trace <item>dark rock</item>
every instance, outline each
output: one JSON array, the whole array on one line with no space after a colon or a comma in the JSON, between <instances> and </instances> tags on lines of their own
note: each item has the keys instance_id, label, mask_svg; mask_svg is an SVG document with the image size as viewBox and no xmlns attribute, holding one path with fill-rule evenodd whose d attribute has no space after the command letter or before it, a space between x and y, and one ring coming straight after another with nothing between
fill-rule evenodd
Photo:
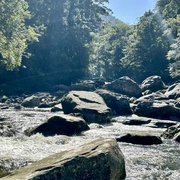
<instances>
[{"instance_id":1,"label":"dark rock","mask_svg":"<svg viewBox=\"0 0 180 180\"><path fill-rule=\"evenodd\" d=\"M178 135L179 137L180 129L180 124L178 124L173 126L172 126L168 128L167 129L164 133L163 131L163 134L161 136L166 139L171 139L175 138L175 137L178 139L180 139L176 137Z\"/></svg>"},{"instance_id":2,"label":"dark rock","mask_svg":"<svg viewBox=\"0 0 180 180\"><path fill-rule=\"evenodd\" d=\"M41 133L45 136L52 136L57 134L58 135L69 135L78 134L82 132L82 131L89 130L89 128L87 124L82 118L78 117L76 117L68 115L61 115L57 116L54 116L47 120L48 121L40 125L32 130L27 131L26 134L27 135L29 136L36 133Z\"/></svg>"},{"instance_id":3,"label":"dark rock","mask_svg":"<svg viewBox=\"0 0 180 180\"><path fill-rule=\"evenodd\" d=\"M73 83L70 87L71 92L72 90L81 91L94 91L95 89L95 87L94 82L89 80L90 81L85 81L78 83L74 84Z\"/></svg>"},{"instance_id":4,"label":"dark rock","mask_svg":"<svg viewBox=\"0 0 180 180\"><path fill-rule=\"evenodd\" d=\"M165 101L157 101L145 100L141 100L143 101L139 101L139 102L136 106L132 107L134 114L139 115L137 116L142 116L155 118L162 119L170 119L170 116L174 116L175 117L180 118L180 108L175 107L174 104L171 104Z\"/></svg>"},{"instance_id":5,"label":"dark rock","mask_svg":"<svg viewBox=\"0 0 180 180\"><path fill-rule=\"evenodd\" d=\"M176 134L173 139L178 142L180 143L180 132Z\"/></svg>"},{"instance_id":6,"label":"dark rock","mask_svg":"<svg viewBox=\"0 0 180 180\"><path fill-rule=\"evenodd\" d=\"M142 82L142 83L140 87L141 87L142 91L150 90L152 92L156 92L156 91L164 89L166 87L160 76L151 76L147 78Z\"/></svg>"},{"instance_id":7,"label":"dark rock","mask_svg":"<svg viewBox=\"0 0 180 180\"><path fill-rule=\"evenodd\" d=\"M120 137L119 137L115 139L119 142L125 142L135 144L147 145L160 144L162 143L162 140L160 139L161 138L153 135L152 135L144 133L138 133L136 134L126 134Z\"/></svg>"},{"instance_id":8,"label":"dark rock","mask_svg":"<svg viewBox=\"0 0 180 180\"><path fill-rule=\"evenodd\" d=\"M110 83L105 85L105 87L106 89L111 90L117 93L123 94L131 97L138 97L142 96L142 94L141 89L137 83L128 77L127 76L123 76L125 77L122 77L113 81Z\"/></svg>"},{"instance_id":9,"label":"dark rock","mask_svg":"<svg viewBox=\"0 0 180 180\"><path fill-rule=\"evenodd\" d=\"M114 112L115 110L116 115L125 115L132 114L131 108L130 107L129 102L126 96L118 94L116 94L107 90L99 89L98 88L95 92L101 96L104 100L107 106L111 108Z\"/></svg>"},{"instance_id":10,"label":"dark rock","mask_svg":"<svg viewBox=\"0 0 180 180\"><path fill-rule=\"evenodd\" d=\"M126 125L140 125L149 124L151 121L151 119L143 117L133 116L127 116L126 118L122 120L122 123Z\"/></svg>"},{"instance_id":11,"label":"dark rock","mask_svg":"<svg viewBox=\"0 0 180 180\"><path fill-rule=\"evenodd\" d=\"M180 98L180 83L176 83L172 85L167 89L167 91L165 93L166 96L171 99L175 99Z\"/></svg>"},{"instance_id":12,"label":"dark rock","mask_svg":"<svg viewBox=\"0 0 180 180\"><path fill-rule=\"evenodd\" d=\"M125 169L125 163L123 155L115 139L99 139L83 145L77 148L52 155L48 157L20 169L8 176L1 179L4 180L16 180L20 179L27 180L54 180L58 179L63 180L76 180L74 179L83 180L124 180L126 176Z\"/></svg>"},{"instance_id":13,"label":"dark rock","mask_svg":"<svg viewBox=\"0 0 180 180\"><path fill-rule=\"evenodd\" d=\"M38 107L40 104L40 98L36 96L32 95L32 96L25 98L21 105L25 107L31 107L29 108Z\"/></svg>"},{"instance_id":14,"label":"dark rock","mask_svg":"<svg viewBox=\"0 0 180 180\"><path fill-rule=\"evenodd\" d=\"M72 91L67 94L68 95L63 96L61 103L62 103L63 110L65 114L76 113L80 113L85 120L89 123L106 123L110 122L110 119L112 115L111 109L107 107L107 106L101 96L100 97L97 93L86 91Z\"/></svg>"}]
</instances>

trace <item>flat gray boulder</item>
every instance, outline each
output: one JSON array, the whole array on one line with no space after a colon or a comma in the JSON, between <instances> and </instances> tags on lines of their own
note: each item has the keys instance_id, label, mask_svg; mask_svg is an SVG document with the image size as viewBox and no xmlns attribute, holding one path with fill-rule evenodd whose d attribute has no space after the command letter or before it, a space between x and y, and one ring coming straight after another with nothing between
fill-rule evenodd
<instances>
[{"instance_id":1,"label":"flat gray boulder","mask_svg":"<svg viewBox=\"0 0 180 180\"><path fill-rule=\"evenodd\" d=\"M3 180L43 180L124 180L126 175L125 170L125 163L123 155L115 139L99 139L83 145L74 149L55 154L34 163L28 166L22 168L18 170L12 174L1 179Z\"/></svg>"},{"instance_id":2,"label":"flat gray boulder","mask_svg":"<svg viewBox=\"0 0 180 180\"><path fill-rule=\"evenodd\" d=\"M58 116L54 116L50 118L44 123L33 129L26 132L26 135L30 136L30 135L38 133L42 133L45 136L53 136L57 134L58 135L69 135L78 134L82 132L83 131L88 130L90 129L85 121L80 117L76 117L68 115L62 115L64 114Z\"/></svg>"},{"instance_id":3,"label":"flat gray boulder","mask_svg":"<svg viewBox=\"0 0 180 180\"><path fill-rule=\"evenodd\" d=\"M94 92L84 91L70 91L68 94L64 95L61 101L63 110L65 114L75 113L79 113L88 123L109 123L112 115L112 111L111 110L106 104L101 96Z\"/></svg>"}]
</instances>

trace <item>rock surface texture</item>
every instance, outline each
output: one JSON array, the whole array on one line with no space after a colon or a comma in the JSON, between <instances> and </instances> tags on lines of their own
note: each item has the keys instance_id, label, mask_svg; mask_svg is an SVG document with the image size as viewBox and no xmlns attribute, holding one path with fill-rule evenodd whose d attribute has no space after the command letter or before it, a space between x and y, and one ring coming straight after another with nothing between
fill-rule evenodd
<instances>
[{"instance_id":1,"label":"rock surface texture","mask_svg":"<svg viewBox=\"0 0 180 180\"><path fill-rule=\"evenodd\" d=\"M65 114L75 113L79 113L85 119L87 123L105 123L110 122L110 120L112 113L110 108L108 108L104 101L102 97L96 93L92 92L84 91L70 91L69 93L64 96L63 97L61 102L62 104L63 110Z\"/></svg>"},{"instance_id":2,"label":"rock surface texture","mask_svg":"<svg viewBox=\"0 0 180 180\"><path fill-rule=\"evenodd\" d=\"M141 89L137 83L128 77L126 76L124 76L120 78L113 81L109 84L108 83L105 87L109 90L111 90L117 93L123 94L131 97L137 97L137 98L141 96L142 94Z\"/></svg>"},{"instance_id":3,"label":"rock surface texture","mask_svg":"<svg viewBox=\"0 0 180 180\"><path fill-rule=\"evenodd\" d=\"M48 157L30 165L22 168L18 170L12 174L1 179L4 180L124 180L126 176L125 169L125 164L123 155L115 139L99 139L83 145L75 149L67 151L52 155Z\"/></svg>"}]
</instances>

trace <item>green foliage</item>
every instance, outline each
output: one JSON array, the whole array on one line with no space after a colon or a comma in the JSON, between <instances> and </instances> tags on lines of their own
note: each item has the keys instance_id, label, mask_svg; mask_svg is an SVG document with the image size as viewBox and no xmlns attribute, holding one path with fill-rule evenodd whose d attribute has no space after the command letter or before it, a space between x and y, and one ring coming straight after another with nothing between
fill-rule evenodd
<instances>
[{"instance_id":1,"label":"green foliage","mask_svg":"<svg viewBox=\"0 0 180 180\"><path fill-rule=\"evenodd\" d=\"M0 3L0 52L1 56L0 61L1 65L4 64L8 70L12 70L17 67L21 65L22 58L28 46L28 43L33 41L37 41L39 35L32 26L26 26L25 24L25 20L29 18L30 18L30 13L28 10L28 3L23 0L1 0Z\"/></svg>"},{"instance_id":2,"label":"green foliage","mask_svg":"<svg viewBox=\"0 0 180 180\"><path fill-rule=\"evenodd\" d=\"M45 78L54 83L70 82L82 77L86 74L89 61L89 52L86 44L90 42L91 38L90 33L92 32L96 32L100 26L101 20L100 16L107 13L108 9L102 5L108 0L81 0L83 1L75 0L39 0L41 1L33 0L26 0L29 4L29 9L33 15L32 19L28 22L31 26L34 22L39 25L43 24L46 28L44 34L39 39L39 43L35 43L31 45L29 49L32 55L31 62L25 58L23 62L26 66L32 69L28 69L31 76L37 74Z\"/></svg>"},{"instance_id":3,"label":"green foliage","mask_svg":"<svg viewBox=\"0 0 180 180\"><path fill-rule=\"evenodd\" d=\"M93 39L91 45L91 50L90 63L89 70L90 68L90 73L95 76L102 76L108 78L115 78L119 77L122 72L122 68L123 66L121 63L121 59L123 56L123 49L126 44L127 44L128 36L131 32L131 26L128 25L116 19L115 21L106 23L103 24L99 32L95 34L93 34Z\"/></svg>"},{"instance_id":4,"label":"green foliage","mask_svg":"<svg viewBox=\"0 0 180 180\"><path fill-rule=\"evenodd\" d=\"M171 48L168 52L167 54L167 58L170 60L169 63L169 70L170 74L173 78L177 78L180 77L180 52L179 54L180 46L179 40L180 38L180 1L178 0L172 0L164 1L164 5L161 4L161 1L163 0L159 0L157 3L158 10L160 10L162 14L162 16L164 20L164 24L166 25L167 29L165 30L165 34L169 35L169 40L171 43Z\"/></svg>"},{"instance_id":5,"label":"green foliage","mask_svg":"<svg viewBox=\"0 0 180 180\"><path fill-rule=\"evenodd\" d=\"M134 32L132 36L130 38L129 44L125 47L124 52L125 56L122 60L124 65L127 70L126 74L135 79L139 81L141 81L147 77L151 75L158 75L163 77L167 77L167 73L166 72L168 64L167 60L166 59L166 54L168 50L169 46L169 43L167 37L163 35L163 25L159 22L158 15L150 11L148 11L141 17L139 22L138 23L134 28Z\"/></svg>"}]
</instances>

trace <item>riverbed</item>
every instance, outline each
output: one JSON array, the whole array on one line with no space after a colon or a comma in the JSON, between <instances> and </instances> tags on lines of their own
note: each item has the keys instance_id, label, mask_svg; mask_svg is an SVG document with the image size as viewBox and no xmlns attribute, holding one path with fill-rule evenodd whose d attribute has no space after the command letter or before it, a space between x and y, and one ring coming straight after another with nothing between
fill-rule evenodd
<instances>
[{"instance_id":1,"label":"riverbed","mask_svg":"<svg viewBox=\"0 0 180 180\"><path fill-rule=\"evenodd\" d=\"M0 137L0 167L5 167L8 169L14 170L21 167L44 158L52 154L60 152L69 149L75 148L78 146L98 138L115 138L127 132L147 132L156 135L160 135L166 128L158 128L148 127L147 125L139 126L125 125L121 123L122 119L127 117L116 117L114 121L110 124L101 125L95 124L91 124L89 125L91 129L79 135L70 136L60 135L56 135L52 137L45 137L40 134L36 134L30 137L26 136L23 132L38 125L55 115L62 114L62 112L53 113L48 109L40 109L36 108L32 109L15 110L12 108L0 110L0 123L9 126L15 130L13 137ZM171 140L163 140L163 144L157 145L136 145L128 143L118 143L125 157L127 180L179 180L180 174L180 144Z\"/></svg>"}]
</instances>

